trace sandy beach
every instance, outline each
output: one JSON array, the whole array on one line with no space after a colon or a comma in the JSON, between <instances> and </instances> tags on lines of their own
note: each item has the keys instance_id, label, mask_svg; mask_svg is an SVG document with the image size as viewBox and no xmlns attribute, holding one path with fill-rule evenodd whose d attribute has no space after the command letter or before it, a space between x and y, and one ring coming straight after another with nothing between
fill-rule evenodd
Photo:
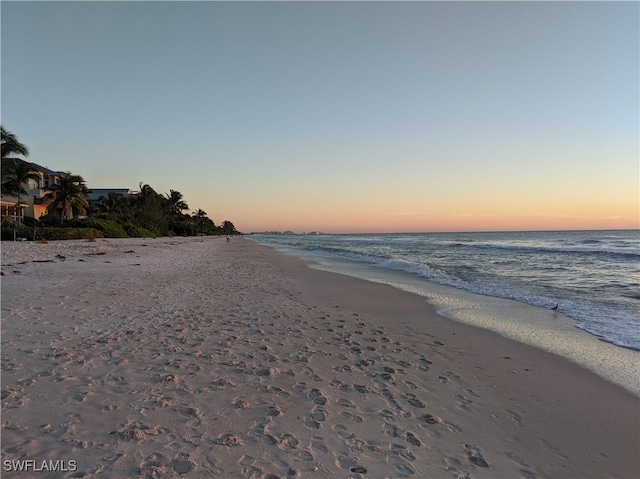
<instances>
[{"instance_id":1,"label":"sandy beach","mask_svg":"<svg viewBox=\"0 0 640 479\"><path fill-rule=\"evenodd\" d=\"M201 237L2 244L2 477L167 478L402 478L640 478L640 398L563 358L439 316L423 298L386 286L309 268L302 260L279 254L250 240Z\"/></svg>"}]
</instances>

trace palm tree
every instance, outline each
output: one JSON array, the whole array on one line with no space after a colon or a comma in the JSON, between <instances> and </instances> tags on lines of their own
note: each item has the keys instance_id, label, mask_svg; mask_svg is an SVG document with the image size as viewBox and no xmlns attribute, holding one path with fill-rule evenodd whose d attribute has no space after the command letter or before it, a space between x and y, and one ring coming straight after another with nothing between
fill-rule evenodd
<instances>
[{"instance_id":1,"label":"palm tree","mask_svg":"<svg viewBox=\"0 0 640 479\"><path fill-rule=\"evenodd\" d=\"M183 199L183 195L179 192L174 190L170 190L170 193L165 195L166 203L168 210L168 217L170 229L175 232L175 227L178 222L179 224L183 215L182 211L189 209L188 205Z\"/></svg>"},{"instance_id":2,"label":"palm tree","mask_svg":"<svg viewBox=\"0 0 640 479\"><path fill-rule=\"evenodd\" d=\"M231 221L225 220L221 226L221 227L223 234L227 234L228 235L237 233L235 227Z\"/></svg>"},{"instance_id":3,"label":"palm tree","mask_svg":"<svg viewBox=\"0 0 640 479\"><path fill-rule=\"evenodd\" d=\"M59 182L48 187L44 199L53 201L47 207L48 214L53 214L57 208L62 208L62 218L67 219L72 218L74 208L79 212L83 214L87 211L89 204L86 198L89 189L85 186L85 181L80 175L74 175L68 172L59 177Z\"/></svg>"},{"instance_id":4,"label":"palm tree","mask_svg":"<svg viewBox=\"0 0 640 479\"><path fill-rule=\"evenodd\" d=\"M3 158L2 171L2 181L1 190L3 194L7 194L16 197L16 208L21 202L21 196L28 194L24 186L30 180L34 180L39 183L40 177L38 171L34 168L32 164L16 158Z\"/></svg>"},{"instance_id":5,"label":"palm tree","mask_svg":"<svg viewBox=\"0 0 640 479\"><path fill-rule=\"evenodd\" d=\"M189 210L189 207L185 201L184 201L182 193L174 190L170 190L170 194L166 194L166 199L168 200L171 213L177 215L181 215L182 211Z\"/></svg>"},{"instance_id":6,"label":"palm tree","mask_svg":"<svg viewBox=\"0 0 640 479\"><path fill-rule=\"evenodd\" d=\"M29 152L28 148L17 140L16 136L0 125L1 162L2 172L2 178L0 190L1 193L16 197L16 211L20 210L21 196L27 194L24 185L31 179L38 181L40 177L32 165L19 158L12 157L11 155L27 156Z\"/></svg>"},{"instance_id":7,"label":"palm tree","mask_svg":"<svg viewBox=\"0 0 640 479\"><path fill-rule=\"evenodd\" d=\"M197 209L192 215L192 217L196 224L198 233L202 233L205 222L208 220L212 223L210 219L207 217L207 213L201 209Z\"/></svg>"},{"instance_id":8,"label":"palm tree","mask_svg":"<svg viewBox=\"0 0 640 479\"><path fill-rule=\"evenodd\" d=\"M196 219L202 219L207 217L207 213L201 209L197 209L192 215L193 218Z\"/></svg>"},{"instance_id":9,"label":"palm tree","mask_svg":"<svg viewBox=\"0 0 640 479\"><path fill-rule=\"evenodd\" d=\"M4 127L0 126L1 140L1 155L2 161L9 158L9 155L14 154L24 156L28 156L29 152L27 147L23 144L18 141L14 134L4 129Z\"/></svg>"},{"instance_id":10,"label":"palm tree","mask_svg":"<svg viewBox=\"0 0 640 479\"><path fill-rule=\"evenodd\" d=\"M140 191L134 196L129 199L134 218L140 225L160 235L169 235L167 212L169 202L165 196L156 192L150 185L141 183L139 185Z\"/></svg>"},{"instance_id":11,"label":"palm tree","mask_svg":"<svg viewBox=\"0 0 640 479\"><path fill-rule=\"evenodd\" d=\"M128 201L120 193L114 192L109 192L107 197L101 196L98 200L98 211L111 219L116 220L123 219L127 211Z\"/></svg>"}]
</instances>

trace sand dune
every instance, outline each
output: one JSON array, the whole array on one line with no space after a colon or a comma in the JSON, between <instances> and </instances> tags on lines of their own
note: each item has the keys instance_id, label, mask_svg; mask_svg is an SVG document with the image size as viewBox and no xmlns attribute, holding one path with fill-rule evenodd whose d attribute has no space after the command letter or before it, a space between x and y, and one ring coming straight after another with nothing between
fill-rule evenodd
<instances>
[{"instance_id":1,"label":"sand dune","mask_svg":"<svg viewBox=\"0 0 640 479\"><path fill-rule=\"evenodd\" d=\"M168 238L86 242L2 243L2 477L159 478L163 477L280 478L568 478L639 477L639 398L562 359L487 332L440 318L422 298L385 286L309 269L298 259L281 256L246 239ZM35 461L29 472L15 472L27 460ZM45 462L47 467L69 470L33 472Z\"/></svg>"}]
</instances>

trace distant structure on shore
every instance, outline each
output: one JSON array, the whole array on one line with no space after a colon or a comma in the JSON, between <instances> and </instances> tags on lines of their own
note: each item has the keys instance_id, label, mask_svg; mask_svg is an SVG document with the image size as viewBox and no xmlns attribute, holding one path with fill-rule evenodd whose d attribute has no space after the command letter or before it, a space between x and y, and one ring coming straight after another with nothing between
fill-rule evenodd
<instances>
[{"instance_id":1,"label":"distant structure on shore","mask_svg":"<svg viewBox=\"0 0 640 479\"><path fill-rule=\"evenodd\" d=\"M262 232L253 232L250 234L258 234L279 235L300 235L300 234L292 231L266 231ZM303 232L301 235L323 235L324 233L317 231L313 231L309 232Z\"/></svg>"}]
</instances>

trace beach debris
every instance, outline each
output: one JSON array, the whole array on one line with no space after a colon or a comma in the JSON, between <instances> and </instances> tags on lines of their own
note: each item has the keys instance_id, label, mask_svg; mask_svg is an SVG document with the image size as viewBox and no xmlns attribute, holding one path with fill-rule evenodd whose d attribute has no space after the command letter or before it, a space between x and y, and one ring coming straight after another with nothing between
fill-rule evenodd
<instances>
[{"instance_id":1,"label":"beach debris","mask_svg":"<svg viewBox=\"0 0 640 479\"><path fill-rule=\"evenodd\" d=\"M163 397L156 400L155 400L154 404L158 407L164 407L173 406L177 404L177 400L174 399L169 397Z\"/></svg>"},{"instance_id":2,"label":"beach debris","mask_svg":"<svg viewBox=\"0 0 640 479\"><path fill-rule=\"evenodd\" d=\"M240 438L232 434L225 434L218 437L214 442L215 444L222 445L230 447L238 447L244 445L244 441Z\"/></svg>"},{"instance_id":3,"label":"beach debris","mask_svg":"<svg viewBox=\"0 0 640 479\"><path fill-rule=\"evenodd\" d=\"M2 370L5 371L14 371L18 370L22 368L22 364L17 361L16 359L12 358L3 358L2 363Z\"/></svg>"},{"instance_id":4,"label":"beach debris","mask_svg":"<svg viewBox=\"0 0 640 479\"><path fill-rule=\"evenodd\" d=\"M169 375L160 375L158 378L158 382L171 383L176 383L180 381L180 376L171 374L167 374Z\"/></svg>"},{"instance_id":5,"label":"beach debris","mask_svg":"<svg viewBox=\"0 0 640 479\"><path fill-rule=\"evenodd\" d=\"M232 403L232 406L237 409L247 409L251 407L251 405L243 400L239 399L238 399Z\"/></svg>"},{"instance_id":6,"label":"beach debris","mask_svg":"<svg viewBox=\"0 0 640 479\"><path fill-rule=\"evenodd\" d=\"M150 428L144 424L136 423L122 429L119 434L123 439L132 440L136 440L140 441L145 439L151 436L157 436L160 432L164 432L158 425L154 428Z\"/></svg>"},{"instance_id":7,"label":"beach debris","mask_svg":"<svg viewBox=\"0 0 640 479\"><path fill-rule=\"evenodd\" d=\"M357 466L355 467L351 467L350 470L351 472L356 473L365 474L367 471L367 469L361 466Z\"/></svg>"}]
</instances>

